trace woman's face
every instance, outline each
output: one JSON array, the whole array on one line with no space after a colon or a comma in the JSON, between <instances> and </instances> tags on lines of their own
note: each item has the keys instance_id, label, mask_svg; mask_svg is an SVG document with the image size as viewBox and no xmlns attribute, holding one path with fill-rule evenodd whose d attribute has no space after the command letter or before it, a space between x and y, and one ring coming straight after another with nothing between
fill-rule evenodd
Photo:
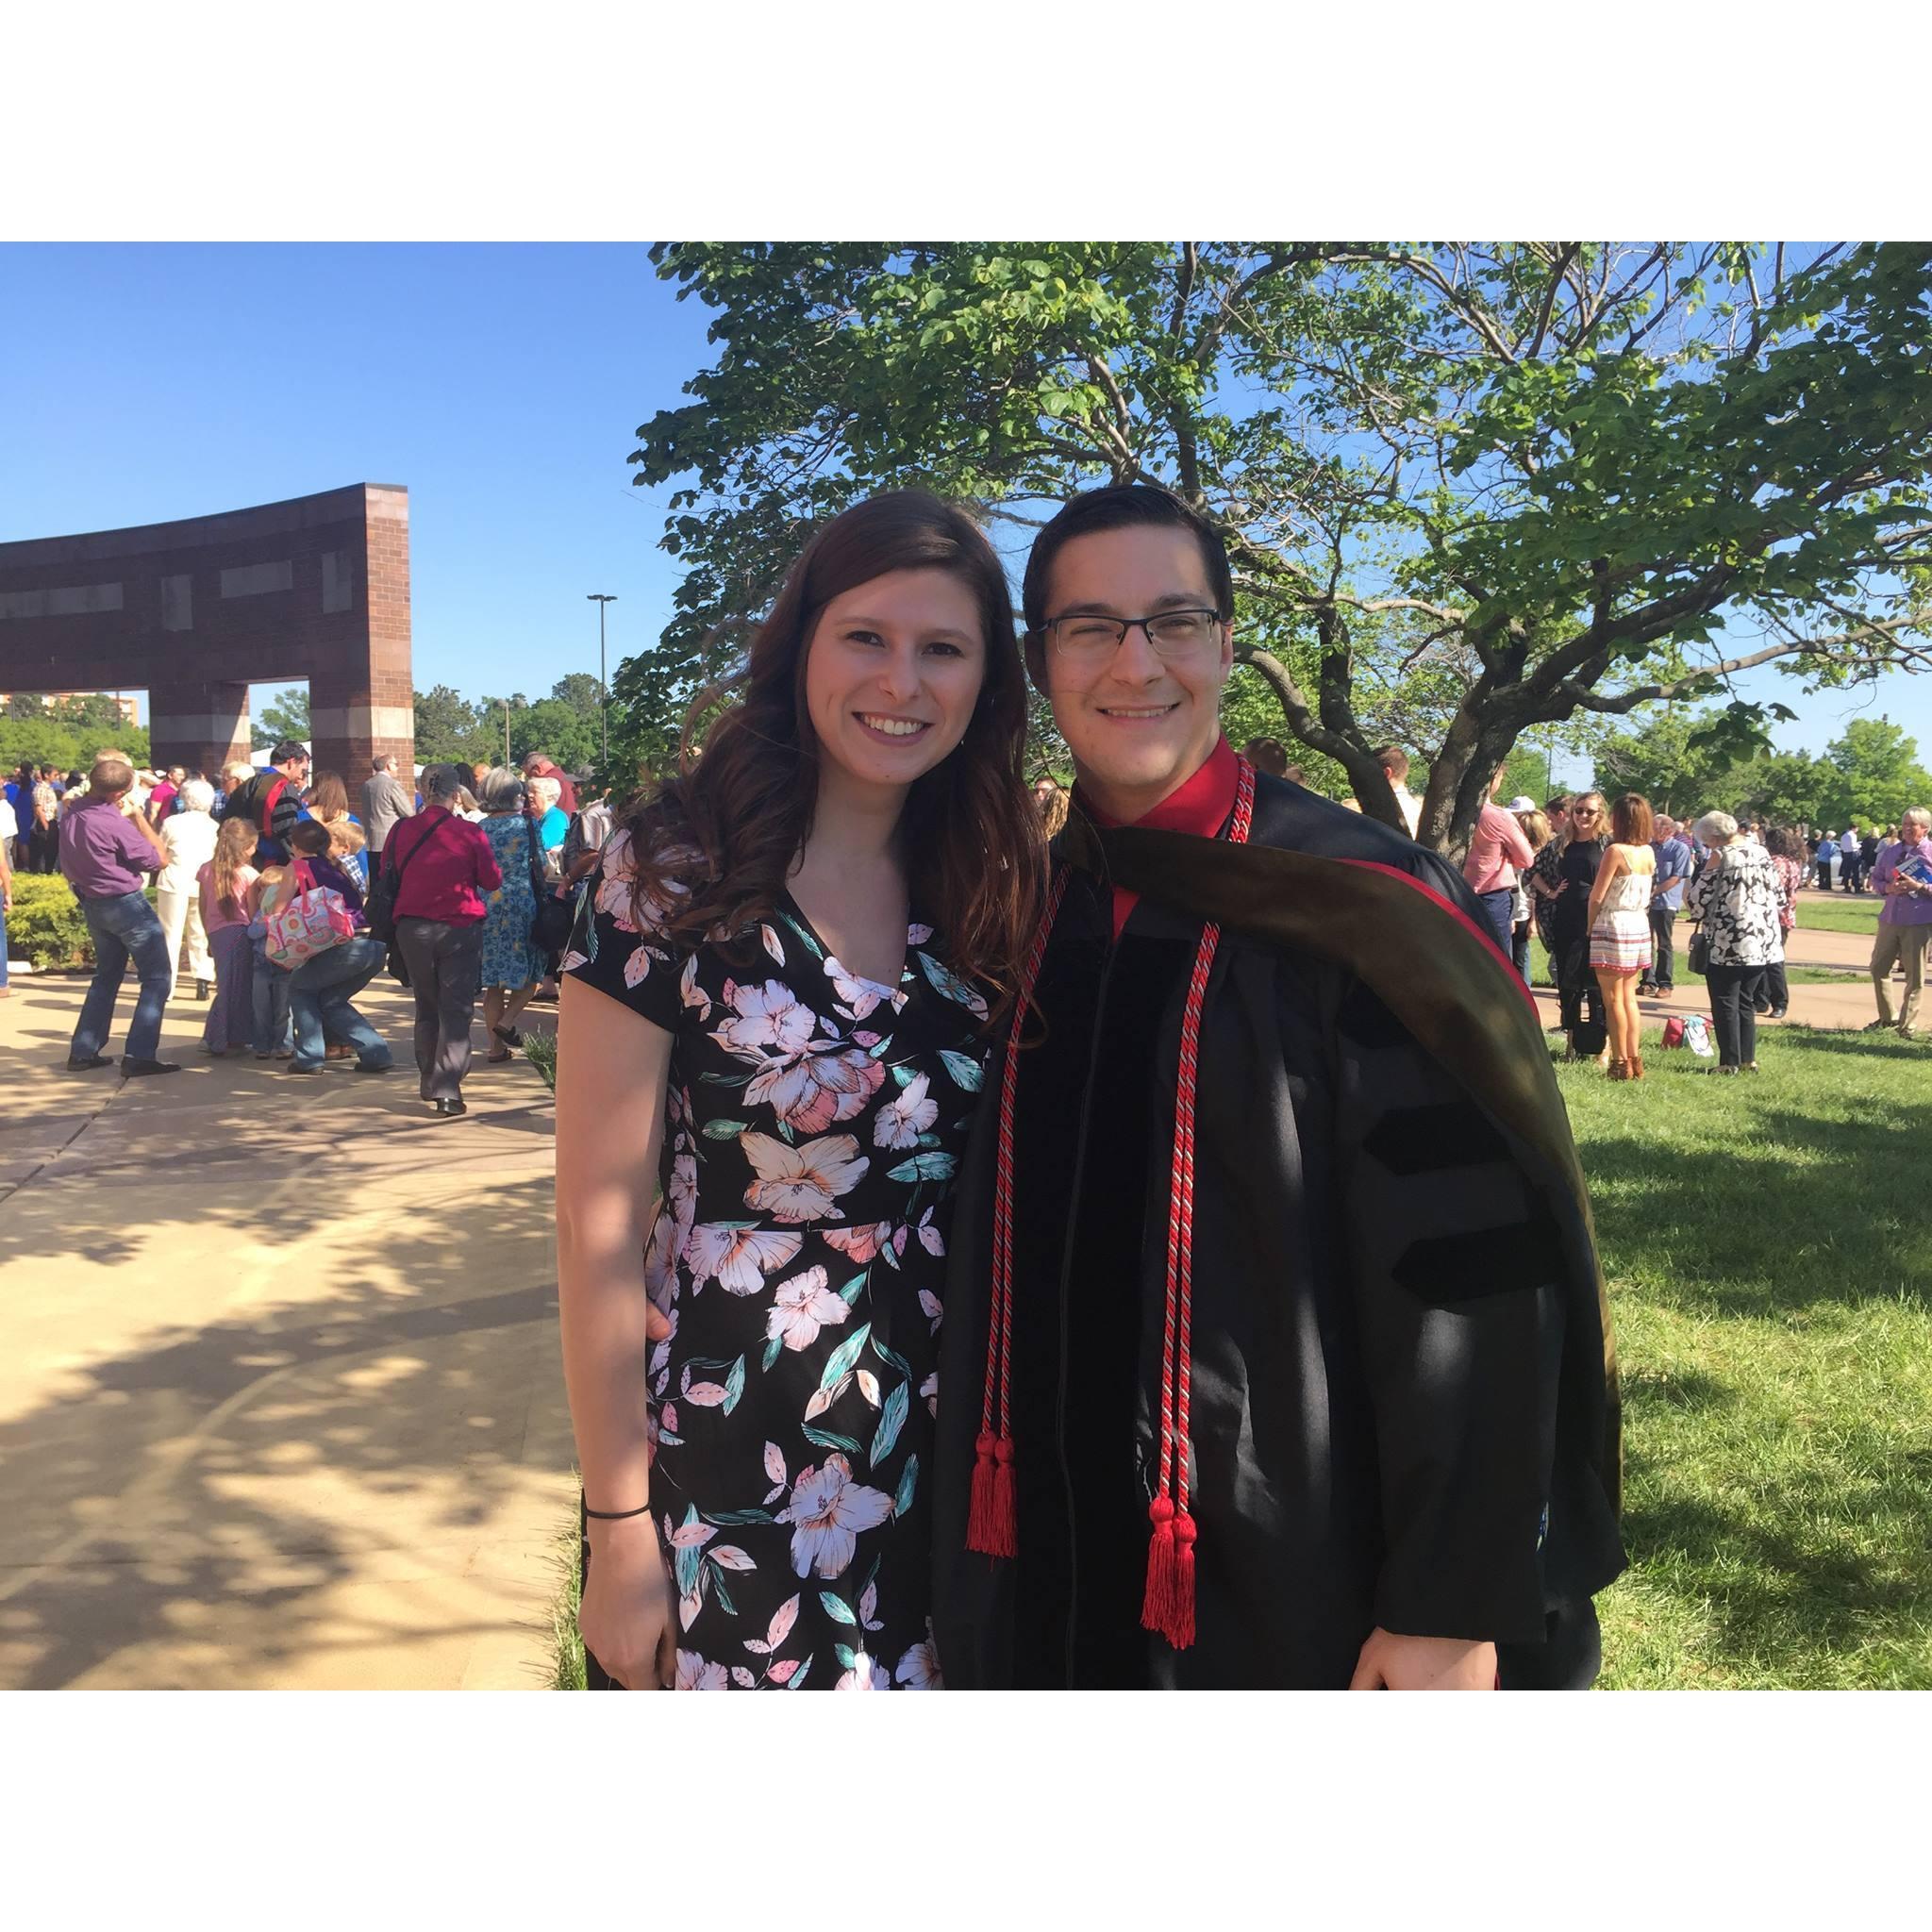
<instances>
[{"instance_id":1,"label":"woman's face","mask_svg":"<svg viewBox=\"0 0 1932 1932\"><path fill-rule=\"evenodd\" d=\"M1601 808L1593 800L1584 800L1572 807L1570 817L1574 835L1580 839L1594 839L1605 831Z\"/></svg>"},{"instance_id":2,"label":"woman's face","mask_svg":"<svg viewBox=\"0 0 1932 1932\"><path fill-rule=\"evenodd\" d=\"M987 656L977 602L966 584L946 571L924 569L889 573L834 597L820 615L807 648L806 705L826 766L861 787L903 790L939 764L963 740L984 684Z\"/></svg>"}]
</instances>

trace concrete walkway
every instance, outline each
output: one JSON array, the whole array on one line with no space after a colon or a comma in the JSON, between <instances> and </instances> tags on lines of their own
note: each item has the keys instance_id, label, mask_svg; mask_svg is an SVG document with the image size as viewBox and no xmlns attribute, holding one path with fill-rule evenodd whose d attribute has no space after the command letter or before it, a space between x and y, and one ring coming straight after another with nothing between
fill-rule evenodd
<instances>
[{"instance_id":1,"label":"concrete walkway","mask_svg":"<svg viewBox=\"0 0 1932 1932\"><path fill-rule=\"evenodd\" d=\"M192 984L169 1009L161 1056L187 1063L182 1074L125 1083L115 1071L69 1075L62 1063L85 982L16 977L0 1014L0 1687L539 1688L548 1683L557 1535L574 1508L571 1440L556 1340L549 1095L523 1058L472 1073L467 1118L442 1122L421 1107L408 1053L408 998L384 980L360 1001L407 1066L384 1077L283 1077L279 1062L204 1058ZM117 1013L119 1054L133 993L130 980Z\"/></svg>"}]
</instances>

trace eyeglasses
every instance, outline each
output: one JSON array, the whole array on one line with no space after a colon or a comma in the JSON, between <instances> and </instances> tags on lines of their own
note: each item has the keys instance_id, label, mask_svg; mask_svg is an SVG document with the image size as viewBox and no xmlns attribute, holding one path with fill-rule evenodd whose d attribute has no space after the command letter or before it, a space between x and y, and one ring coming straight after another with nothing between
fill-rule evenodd
<instances>
[{"instance_id":1,"label":"eyeglasses","mask_svg":"<svg viewBox=\"0 0 1932 1932\"><path fill-rule=\"evenodd\" d=\"M1168 663L1188 659L1216 643L1222 621L1216 611L1206 608L1182 608L1137 619L1123 619L1092 613L1077 613L1048 620L1043 627L1055 651L1075 660L1097 662L1120 648L1131 628L1141 627L1154 652Z\"/></svg>"}]
</instances>

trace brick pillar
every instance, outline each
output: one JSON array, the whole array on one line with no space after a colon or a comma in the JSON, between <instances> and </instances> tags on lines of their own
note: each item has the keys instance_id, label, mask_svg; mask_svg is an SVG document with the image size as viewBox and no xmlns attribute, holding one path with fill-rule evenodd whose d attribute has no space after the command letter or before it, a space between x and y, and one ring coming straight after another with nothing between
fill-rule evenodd
<instances>
[{"instance_id":1,"label":"brick pillar","mask_svg":"<svg viewBox=\"0 0 1932 1932\"><path fill-rule=\"evenodd\" d=\"M345 567L330 566L324 578L324 611L358 609L363 618L358 645L310 675L309 687L314 770L338 771L347 782L354 800L375 755L395 755L400 774L407 779L413 764L413 692L411 681L408 491L368 485L362 550L343 553Z\"/></svg>"},{"instance_id":2,"label":"brick pillar","mask_svg":"<svg viewBox=\"0 0 1932 1932\"><path fill-rule=\"evenodd\" d=\"M242 681L187 679L149 684L151 751L155 764L163 768L175 762L203 771L212 780L225 762L249 760L251 736L247 682Z\"/></svg>"}]
</instances>

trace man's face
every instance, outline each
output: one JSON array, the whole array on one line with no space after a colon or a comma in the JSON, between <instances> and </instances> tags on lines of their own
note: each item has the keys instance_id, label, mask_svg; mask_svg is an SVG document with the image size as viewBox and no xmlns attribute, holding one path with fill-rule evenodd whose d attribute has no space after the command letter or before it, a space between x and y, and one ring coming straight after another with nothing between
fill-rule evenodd
<instances>
[{"instance_id":1,"label":"man's face","mask_svg":"<svg viewBox=\"0 0 1932 1932\"><path fill-rule=\"evenodd\" d=\"M1116 647L1090 657L1060 648L1048 637L1044 663L1056 722L1074 758L1081 781L1102 809L1125 820L1141 817L1179 787L1205 762L1220 736L1219 701L1233 659L1229 627L1216 624L1205 647L1184 658L1162 658L1139 625ZM1174 609L1215 608L1200 546L1191 530L1159 526L1133 526L1078 536L1058 551L1048 575L1046 619L1082 613L1137 619Z\"/></svg>"},{"instance_id":2,"label":"man's face","mask_svg":"<svg viewBox=\"0 0 1932 1932\"><path fill-rule=\"evenodd\" d=\"M1916 844L1924 841L1932 831L1932 820L1919 814L1907 814L1902 822L1901 835L1904 841L1908 844Z\"/></svg>"},{"instance_id":3,"label":"man's face","mask_svg":"<svg viewBox=\"0 0 1932 1932\"><path fill-rule=\"evenodd\" d=\"M291 781L299 784L307 784L309 775L310 760L308 755L304 754L290 759L280 769Z\"/></svg>"}]
</instances>

